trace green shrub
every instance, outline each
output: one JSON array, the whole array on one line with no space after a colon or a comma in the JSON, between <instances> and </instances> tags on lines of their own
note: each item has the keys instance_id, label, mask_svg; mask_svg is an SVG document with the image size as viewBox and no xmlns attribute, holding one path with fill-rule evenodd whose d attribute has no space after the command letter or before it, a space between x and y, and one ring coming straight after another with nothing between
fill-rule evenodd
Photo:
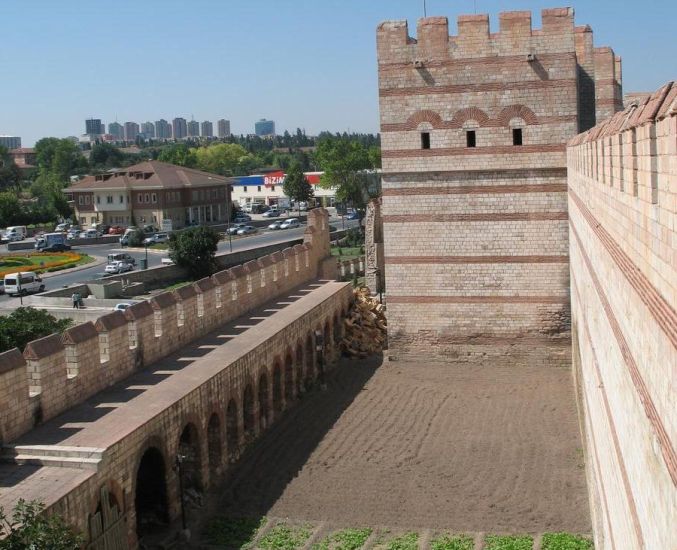
<instances>
[{"instance_id":1,"label":"green shrub","mask_svg":"<svg viewBox=\"0 0 677 550\"><path fill-rule=\"evenodd\" d=\"M474 550L474 538L466 535L441 535L433 539L430 546L431 550Z\"/></svg>"},{"instance_id":2,"label":"green shrub","mask_svg":"<svg viewBox=\"0 0 677 550\"><path fill-rule=\"evenodd\" d=\"M312 550L356 550L362 547L371 534L372 530L368 528L364 529L344 529L331 534L312 546Z\"/></svg>"},{"instance_id":3,"label":"green shrub","mask_svg":"<svg viewBox=\"0 0 677 550\"><path fill-rule=\"evenodd\" d=\"M393 538L387 542L386 549L389 550L418 550L418 533L414 532L409 532L402 535Z\"/></svg>"},{"instance_id":4,"label":"green shrub","mask_svg":"<svg viewBox=\"0 0 677 550\"><path fill-rule=\"evenodd\" d=\"M304 546L310 536L311 532L307 526L291 526L281 523L274 527L259 541L258 546L264 550L295 550Z\"/></svg>"},{"instance_id":5,"label":"green shrub","mask_svg":"<svg viewBox=\"0 0 677 550\"><path fill-rule=\"evenodd\" d=\"M485 538L484 550L531 550L533 546L533 537L526 535L522 536L514 535L505 536L487 535Z\"/></svg>"},{"instance_id":6,"label":"green shrub","mask_svg":"<svg viewBox=\"0 0 677 550\"><path fill-rule=\"evenodd\" d=\"M595 547L593 543L589 538L569 534L567 533L547 533L543 535L541 546L542 550L591 550Z\"/></svg>"}]
</instances>

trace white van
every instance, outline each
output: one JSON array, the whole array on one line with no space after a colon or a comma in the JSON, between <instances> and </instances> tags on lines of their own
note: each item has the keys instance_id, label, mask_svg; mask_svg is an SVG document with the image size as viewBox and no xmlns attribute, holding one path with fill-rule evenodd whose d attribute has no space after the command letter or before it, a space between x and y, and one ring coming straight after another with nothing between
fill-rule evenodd
<instances>
[{"instance_id":1,"label":"white van","mask_svg":"<svg viewBox=\"0 0 677 550\"><path fill-rule=\"evenodd\" d=\"M8 295L13 296L21 294L26 294L32 292L41 292L45 290L45 284L40 276L33 272L23 272L21 273L14 273L5 275L4 280L5 291Z\"/></svg>"},{"instance_id":2,"label":"white van","mask_svg":"<svg viewBox=\"0 0 677 550\"><path fill-rule=\"evenodd\" d=\"M5 233L5 237L9 240L22 240L26 238L28 233L26 226L11 226L6 228ZM15 237L19 237L18 239Z\"/></svg>"}]
</instances>

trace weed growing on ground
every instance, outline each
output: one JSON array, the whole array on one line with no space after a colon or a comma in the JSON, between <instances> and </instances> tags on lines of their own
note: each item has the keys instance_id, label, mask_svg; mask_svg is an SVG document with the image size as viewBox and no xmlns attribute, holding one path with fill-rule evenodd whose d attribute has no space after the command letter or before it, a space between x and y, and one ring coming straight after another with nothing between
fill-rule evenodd
<instances>
[{"instance_id":1,"label":"weed growing on ground","mask_svg":"<svg viewBox=\"0 0 677 550\"><path fill-rule=\"evenodd\" d=\"M409 532L394 538L388 541L386 546L386 550L418 550L418 533L414 532Z\"/></svg>"},{"instance_id":2,"label":"weed growing on ground","mask_svg":"<svg viewBox=\"0 0 677 550\"><path fill-rule=\"evenodd\" d=\"M257 546L265 550L295 550L302 547L307 541L311 534L311 531L308 526L297 526L280 523L271 529L266 535L262 537Z\"/></svg>"},{"instance_id":3,"label":"weed growing on ground","mask_svg":"<svg viewBox=\"0 0 677 550\"><path fill-rule=\"evenodd\" d=\"M542 538L542 542L541 546L542 550L591 550L595 547L593 543L589 538L569 534L567 533L545 533Z\"/></svg>"},{"instance_id":4,"label":"weed growing on ground","mask_svg":"<svg viewBox=\"0 0 677 550\"><path fill-rule=\"evenodd\" d=\"M474 550L475 545L474 542L474 538L466 535L441 535L434 538L431 542L430 546L431 550Z\"/></svg>"},{"instance_id":5,"label":"weed growing on ground","mask_svg":"<svg viewBox=\"0 0 677 550\"><path fill-rule=\"evenodd\" d=\"M365 542L371 534L372 530L368 528L363 529L345 529L333 533L312 546L312 550L356 550L362 547Z\"/></svg>"},{"instance_id":6,"label":"weed growing on ground","mask_svg":"<svg viewBox=\"0 0 677 550\"><path fill-rule=\"evenodd\" d=\"M250 548L258 532L266 523L266 517L259 518L214 518L208 525L206 529L206 536L211 545L212 544L222 548L246 550Z\"/></svg>"},{"instance_id":7,"label":"weed growing on ground","mask_svg":"<svg viewBox=\"0 0 677 550\"><path fill-rule=\"evenodd\" d=\"M485 543L484 550L531 550L533 546L533 538L530 536L507 536L487 535L485 538Z\"/></svg>"}]
</instances>

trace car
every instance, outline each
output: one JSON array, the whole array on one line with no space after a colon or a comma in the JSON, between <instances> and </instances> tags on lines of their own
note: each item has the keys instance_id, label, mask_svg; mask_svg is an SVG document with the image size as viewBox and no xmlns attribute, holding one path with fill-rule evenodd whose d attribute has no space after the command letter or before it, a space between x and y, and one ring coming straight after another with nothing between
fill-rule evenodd
<instances>
[{"instance_id":1,"label":"car","mask_svg":"<svg viewBox=\"0 0 677 550\"><path fill-rule=\"evenodd\" d=\"M21 234L17 233L5 233L4 239L8 241L8 242L12 242L19 241L23 240L23 236Z\"/></svg>"},{"instance_id":2,"label":"car","mask_svg":"<svg viewBox=\"0 0 677 550\"><path fill-rule=\"evenodd\" d=\"M104 270L106 274L119 274L127 272L133 270L133 265L129 263L121 261L117 261L107 265Z\"/></svg>"},{"instance_id":3,"label":"car","mask_svg":"<svg viewBox=\"0 0 677 550\"><path fill-rule=\"evenodd\" d=\"M168 242L170 236L166 233L159 233L147 238L143 239L143 245L150 245Z\"/></svg>"},{"instance_id":4,"label":"car","mask_svg":"<svg viewBox=\"0 0 677 550\"><path fill-rule=\"evenodd\" d=\"M117 303L113 309L113 311L120 311L124 312L127 309L133 305L134 304L128 303Z\"/></svg>"},{"instance_id":5,"label":"car","mask_svg":"<svg viewBox=\"0 0 677 550\"><path fill-rule=\"evenodd\" d=\"M230 226L230 227L227 232L231 235L236 235L238 231L244 227L248 226L247 225L246 223L237 223L235 224Z\"/></svg>"},{"instance_id":6,"label":"car","mask_svg":"<svg viewBox=\"0 0 677 550\"><path fill-rule=\"evenodd\" d=\"M121 236L119 240L120 245L123 246L128 246L129 244L129 234L124 234L126 235Z\"/></svg>"},{"instance_id":7,"label":"car","mask_svg":"<svg viewBox=\"0 0 677 550\"><path fill-rule=\"evenodd\" d=\"M251 234L256 232L256 228L252 226L246 225L245 226L241 228L237 231L237 235L244 235Z\"/></svg>"},{"instance_id":8,"label":"car","mask_svg":"<svg viewBox=\"0 0 677 550\"><path fill-rule=\"evenodd\" d=\"M79 237L79 230L75 229L76 230L70 229L72 230L69 230L66 236L67 241L68 240L72 240L75 239Z\"/></svg>"},{"instance_id":9,"label":"car","mask_svg":"<svg viewBox=\"0 0 677 550\"><path fill-rule=\"evenodd\" d=\"M129 264L136 265L136 259L127 253L112 253L107 255L107 263L111 264L117 261L121 261Z\"/></svg>"},{"instance_id":10,"label":"car","mask_svg":"<svg viewBox=\"0 0 677 550\"><path fill-rule=\"evenodd\" d=\"M112 226L108 231L109 236L110 235L120 235L124 233L124 229L122 227L118 226Z\"/></svg>"},{"instance_id":11,"label":"car","mask_svg":"<svg viewBox=\"0 0 677 550\"><path fill-rule=\"evenodd\" d=\"M166 266L171 266L175 265L173 260L170 259L172 258L162 258L161 261L161 265Z\"/></svg>"},{"instance_id":12,"label":"car","mask_svg":"<svg viewBox=\"0 0 677 550\"><path fill-rule=\"evenodd\" d=\"M282 214L281 213L278 209L270 209L262 214L263 217L278 217Z\"/></svg>"},{"instance_id":13,"label":"car","mask_svg":"<svg viewBox=\"0 0 677 550\"><path fill-rule=\"evenodd\" d=\"M54 232L64 232L69 230L72 224L68 223L61 223L55 226Z\"/></svg>"},{"instance_id":14,"label":"car","mask_svg":"<svg viewBox=\"0 0 677 550\"><path fill-rule=\"evenodd\" d=\"M278 230L284 222L283 220L277 220L269 225L268 224L268 229L273 230Z\"/></svg>"},{"instance_id":15,"label":"car","mask_svg":"<svg viewBox=\"0 0 677 550\"><path fill-rule=\"evenodd\" d=\"M238 213L233 221L237 223L246 222L248 222L252 220L251 216L247 215L248 214Z\"/></svg>"},{"instance_id":16,"label":"car","mask_svg":"<svg viewBox=\"0 0 677 550\"><path fill-rule=\"evenodd\" d=\"M355 211L351 212L350 212L346 215L346 219L349 220L355 220L359 219L359 213Z\"/></svg>"},{"instance_id":17,"label":"car","mask_svg":"<svg viewBox=\"0 0 677 550\"><path fill-rule=\"evenodd\" d=\"M101 233L95 229L86 229L88 230L84 231L79 234L79 238L89 239L101 237Z\"/></svg>"},{"instance_id":18,"label":"car","mask_svg":"<svg viewBox=\"0 0 677 550\"><path fill-rule=\"evenodd\" d=\"M280 230L295 228L300 227L299 219L295 218L287 218L280 226Z\"/></svg>"}]
</instances>

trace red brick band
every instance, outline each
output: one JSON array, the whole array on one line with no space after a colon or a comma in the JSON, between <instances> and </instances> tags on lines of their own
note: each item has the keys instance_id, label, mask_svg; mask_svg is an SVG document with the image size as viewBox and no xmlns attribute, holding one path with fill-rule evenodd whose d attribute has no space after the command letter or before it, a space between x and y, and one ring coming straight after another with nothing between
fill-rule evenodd
<instances>
[{"instance_id":1,"label":"red brick band","mask_svg":"<svg viewBox=\"0 0 677 550\"><path fill-rule=\"evenodd\" d=\"M406 223L437 222L491 222L514 221L539 221L568 220L568 212L516 212L514 213L488 213L466 214L441 214L387 215L382 217L383 223Z\"/></svg>"},{"instance_id":2,"label":"red brick band","mask_svg":"<svg viewBox=\"0 0 677 550\"><path fill-rule=\"evenodd\" d=\"M404 264L568 264L569 260L568 256L387 256L384 263L393 265Z\"/></svg>"},{"instance_id":3,"label":"red brick band","mask_svg":"<svg viewBox=\"0 0 677 550\"><path fill-rule=\"evenodd\" d=\"M563 116L540 116L536 121L528 123L528 125L538 125L553 124L565 122L576 122L578 119L577 115L565 115ZM416 130L420 123L414 124L410 121L398 123L381 124L381 132L384 133L398 131L405 131ZM464 125L455 119L450 121L442 121L431 124L434 129L460 129ZM506 127L505 120L490 118L480 124L480 127Z\"/></svg>"},{"instance_id":4,"label":"red brick band","mask_svg":"<svg viewBox=\"0 0 677 550\"><path fill-rule=\"evenodd\" d=\"M379 90L379 97L393 97L423 95L435 95L465 93L473 93L499 91L507 91L516 89L520 90L576 88L577 83L575 79L557 79L555 80L543 80L511 82L501 83L497 82L477 84L463 84L440 86L432 86L389 88L383 88Z\"/></svg>"},{"instance_id":5,"label":"red brick band","mask_svg":"<svg viewBox=\"0 0 677 550\"><path fill-rule=\"evenodd\" d=\"M581 324L584 329L585 337L590 347L596 374L596 379L595 386L601 389L602 398L607 419L612 437L614 449L619 465L626 496L632 517L635 531L637 535L640 548L644 548L644 542L637 511L635 500L632 491L615 424L611 410L604 382L592 338L585 317L581 316ZM578 286L574 277L572 281L572 287L578 304L582 304ZM589 400L586 392L584 392L586 402ZM588 401L588 411L591 409ZM600 476L600 484L602 484L602 479ZM591 436L595 439L591 432Z\"/></svg>"},{"instance_id":6,"label":"red brick band","mask_svg":"<svg viewBox=\"0 0 677 550\"><path fill-rule=\"evenodd\" d=\"M389 295L387 299L388 303L411 304L556 304L569 305L569 297L553 296L393 296Z\"/></svg>"},{"instance_id":7,"label":"red brick band","mask_svg":"<svg viewBox=\"0 0 677 550\"><path fill-rule=\"evenodd\" d=\"M590 260L584 248L578 233L573 223L570 223L571 232L575 238L606 315L608 321L625 362L636 391L645 411L647 417L659 442L662 454L674 486L677 486L677 455L667 432L664 426L630 349L619 323Z\"/></svg>"},{"instance_id":8,"label":"red brick band","mask_svg":"<svg viewBox=\"0 0 677 550\"><path fill-rule=\"evenodd\" d=\"M574 191L569 189L570 196L574 202L592 230L601 242L622 273L651 313L673 346L677 349L677 313L674 309L615 241L602 225L587 208Z\"/></svg>"},{"instance_id":9,"label":"red brick band","mask_svg":"<svg viewBox=\"0 0 677 550\"><path fill-rule=\"evenodd\" d=\"M567 184L526 184L524 185L481 185L445 187L407 187L383 189L382 196L436 195L495 194L549 193L560 192L566 192L568 188Z\"/></svg>"},{"instance_id":10,"label":"red brick band","mask_svg":"<svg viewBox=\"0 0 677 550\"><path fill-rule=\"evenodd\" d=\"M509 154L523 154L557 152L566 153L566 144L544 144L540 145L506 146L466 147L444 148L419 149L384 150L382 153L382 158L399 158L422 157L451 156L471 156L486 155Z\"/></svg>"},{"instance_id":11,"label":"red brick band","mask_svg":"<svg viewBox=\"0 0 677 550\"><path fill-rule=\"evenodd\" d=\"M520 66L524 66L525 60L523 55L501 56L491 56L459 59L431 60L425 63L426 68L440 68L445 67L464 68L474 65L482 65L480 66L493 65L499 66L502 68L509 64L514 64ZM575 60L575 54L568 52L564 53L538 54L538 60L544 65L548 65L552 62L566 60ZM383 62L379 63L379 70L393 70L399 74L402 69L413 68L413 62L401 62Z\"/></svg>"},{"instance_id":12,"label":"red brick band","mask_svg":"<svg viewBox=\"0 0 677 550\"><path fill-rule=\"evenodd\" d=\"M618 99L599 98L595 100L596 107L597 106L618 106L622 108L623 104L622 100Z\"/></svg>"},{"instance_id":13,"label":"red brick band","mask_svg":"<svg viewBox=\"0 0 677 550\"><path fill-rule=\"evenodd\" d=\"M475 175L486 175L494 177L499 174L517 178L521 175L523 180L533 175L545 177L556 177L567 178L567 169L563 167L542 167L536 168L532 167L530 168L503 168L495 170L479 169L464 169L463 173L469 173ZM411 182L421 178L428 178L430 173L440 176L458 177L459 172L451 170L425 170L414 172L406 172L391 170L382 172L382 176L387 177L397 177L406 178L407 182ZM465 182L469 179L465 177Z\"/></svg>"}]
</instances>

